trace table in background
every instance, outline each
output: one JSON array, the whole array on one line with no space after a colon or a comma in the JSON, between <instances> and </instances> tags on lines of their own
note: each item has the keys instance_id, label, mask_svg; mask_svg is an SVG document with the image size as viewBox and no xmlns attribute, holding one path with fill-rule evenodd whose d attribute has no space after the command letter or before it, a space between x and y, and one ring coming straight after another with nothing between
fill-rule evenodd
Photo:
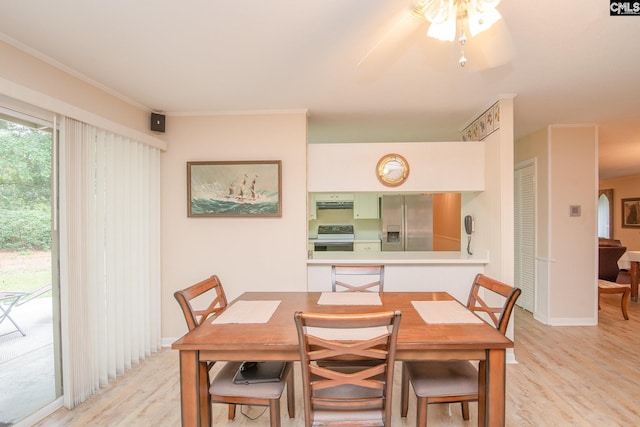
<instances>
[{"instance_id":1,"label":"table in background","mask_svg":"<svg viewBox=\"0 0 640 427\"><path fill-rule=\"evenodd\" d=\"M513 342L487 323L467 324L426 324L410 301L450 301L454 298L445 292L385 292L381 294L382 305L375 306L353 305L317 305L321 292L249 292L241 295L236 301L282 301L267 323L239 324L220 324L207 321L175 342L171 347L180 351L180 363L182 423L184 427L203 426L207 424L209 408L199 408L199 394L208 392L208 384L201 383L204 376L200 374L200 361L286 360L299 361L298 341L293 316L296 311L335 313L361 313L399 309L402 313L397 343L396 360L440 360L453 359L486 361L486 375L479 375L478 425L483 426L499 426L505 424L505 349L513 347Z\"/></svg>"},{"instance_id":2,"label":"table in background","mask_svg":"<svg viewBox=\"0 0 640 427\"><path fill-rule=\"evenodd\" d=\"M626 251L621 257L618 262L618 264L621 269L627 269L630 271L631 293L631 301L638 302L639 275L640 271L640 251Z\"/></svg>"}]
</instances>

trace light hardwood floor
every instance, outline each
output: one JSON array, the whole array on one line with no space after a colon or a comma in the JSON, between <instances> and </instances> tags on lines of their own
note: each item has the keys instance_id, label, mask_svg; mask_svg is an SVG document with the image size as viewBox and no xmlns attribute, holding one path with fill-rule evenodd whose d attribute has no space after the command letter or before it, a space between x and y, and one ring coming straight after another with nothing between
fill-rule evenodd
<instances>
[{"instance_id":1,"label":"light hardwood floor","mask_svg":"<svg viewBox=\"0 0 640 427\"><path fill-rule=\"evenodd\" d=\"M620 313L620 295L603 295L599 326L589 327L549 327L536 322L531 314L515 308L515 350L518 363L507 366L507 388L506 417L508 426L625 426L640 425L640 338L640 303L630 303L628 308L630 320L625 321ZM166 348L73 410L61 409L37 424L37 426L180 426L178 353ZM471 404L471 421L462 421L460 405L451 405L451 416L448 405L430 405L428 421L430 426L466 426L477 425L477 404ZM214 425L265 427L269 425L269 415L259 407L242 408L250 416L259 418L252 420L238 412L235 421L226 421L226 405L213 404ZM394 391L393 426L415 426L415 398L410 399L409 416L405 419L399 418L399 367L398 363ZM303 426L303 406L300 398L301 384L298 376L296 384L296 419L289 419L282 399L282 427Z\"/></svg>"}]
</instances>

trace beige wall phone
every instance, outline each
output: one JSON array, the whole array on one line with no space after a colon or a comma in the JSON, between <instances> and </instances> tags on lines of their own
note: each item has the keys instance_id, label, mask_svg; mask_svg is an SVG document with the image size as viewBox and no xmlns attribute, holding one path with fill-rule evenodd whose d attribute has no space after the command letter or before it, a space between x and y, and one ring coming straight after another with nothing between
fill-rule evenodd
<instances>
[{"instance_id":1,"label":"beige wall phone","mask_svg":"<svg viewBox=\"0 0 640 427\"><path fill-rule=\"evenodd\" d=\"M475 228L475 224L472 215L468 215L464 217L465 231L468 236L468 238L467 251L469 255L473 255L472 251L471 250L471 234L474 232Z\"/></svg>"}]
</instances>

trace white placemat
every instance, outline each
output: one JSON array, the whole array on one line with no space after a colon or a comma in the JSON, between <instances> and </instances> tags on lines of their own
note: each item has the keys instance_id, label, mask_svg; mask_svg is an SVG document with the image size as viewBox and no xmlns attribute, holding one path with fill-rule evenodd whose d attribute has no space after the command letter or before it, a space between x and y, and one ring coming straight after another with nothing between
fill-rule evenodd
<instances>
[{"instance_id":1,"label":"white placemat","mask_svg":"<svg viewBox=\"0 0 640 427\"><path fill-rule=\"evenodd\" d=\"M359 341L371 339L388 333L387 327L381 326L376 327L362 328L330 328L308 327L306 332L310 335L329 340L346 341Z\"/></svg>"},{"instance_id":2,"label":"white placemat","mask_svg":"<svg viewBox=\"0 0 640 427\"><path fill-rule=\"evenodd\" d=\"M471 311L456 301L412 301L411 303L426 323L437 324L456 324L483 323L483 320L474 315Z\"/></svg>"},{"instance_id":3,"label":"white placemat","mask_svg":"<svg viewBox=\"0 0 640 427\"><path fill-rule=\"evenodd\" d=\"M323 292L317 302L320 305L382 305L382 303L379 294L374 292Z\"/></svg>"},{"instance_id":4,"label":"white placemat","mask_svg":"<svg viewBox=\"0 0 640 427\"><path fill-rule=\"evenodd\" d=\"M213 320L213 324L242 323L267 323L281 302L280 300L252 301L244 301L237 301L227 308L223 313Z\"/></svg>"}]
</instances>

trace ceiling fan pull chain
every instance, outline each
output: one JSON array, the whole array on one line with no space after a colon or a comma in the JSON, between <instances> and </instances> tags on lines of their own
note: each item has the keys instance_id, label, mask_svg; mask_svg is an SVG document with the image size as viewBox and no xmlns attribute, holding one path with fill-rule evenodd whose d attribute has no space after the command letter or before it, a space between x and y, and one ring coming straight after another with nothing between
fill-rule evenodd
<instances>
[{"instance_id":1,"label":"ceiling fan pull chain","mask_svg":"<svg viewBox=\"0 0 640 427\"><path fill-rule=\"evenodd\" d=\"M464 55L464 46L467 40L466 33L465 35L464 27L462 27L460 32L460 36L458 40L459 40L461 49L461 56L459 60L460 67L464 67L467 61L466 57Z\"/></svg>"}]
</instances>

